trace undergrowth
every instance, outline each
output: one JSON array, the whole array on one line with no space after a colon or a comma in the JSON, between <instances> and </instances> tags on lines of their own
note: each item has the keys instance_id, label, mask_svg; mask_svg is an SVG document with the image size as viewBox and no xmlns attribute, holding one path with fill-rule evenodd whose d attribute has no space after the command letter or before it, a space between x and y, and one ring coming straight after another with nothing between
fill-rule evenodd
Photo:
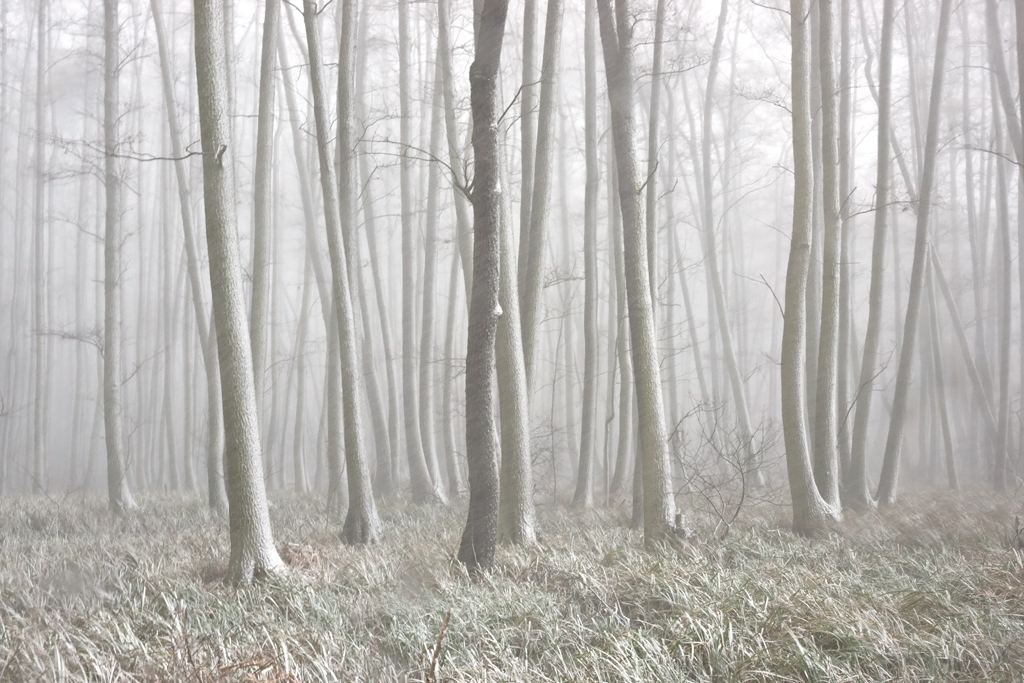
<instances>
[{"instance_id":1,"label":"undergrowth","mask_svg":"<svg viewBox=\"0 0 1024 683\"><path fill-rule=\"evenodd\" d=\"M0 500L0 680L5 681L683 681L1023 680L1024 676L1024 552L1016 519L1023 512L1018 502L977 494L942 494L913 497L894 510L851 518L826 539L803 540L786 531L783 508L751 507L723 540L698 522L683 546L647 553L623 510L540 508L543 543L533 548L501 548L495 570L472 580L453 558L466 509L393 505L382 508L387 538L375 548L348 548L337 540L338 525L325 520L320 498L278 497L270 508L277 541L290 570L281 577L236 591L222 582L228 552L226 523L207 512L199 498L153 496L126 519L113 519L100 498Z\"/></svg>"}]
</instances>

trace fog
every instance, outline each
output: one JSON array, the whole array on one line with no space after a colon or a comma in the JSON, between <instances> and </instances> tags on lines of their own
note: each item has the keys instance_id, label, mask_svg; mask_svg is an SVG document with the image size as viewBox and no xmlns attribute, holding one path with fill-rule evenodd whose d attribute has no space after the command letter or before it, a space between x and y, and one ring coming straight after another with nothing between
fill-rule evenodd
<instances>
[{"instance_id":1,"label":"fog","mask_svg":"<svg viewBox=\"0 0 1024 683\"><path fill-rule=\"evenodd\" d=\"M737 1L725 13L720 54L712 54L721 8L717 2L669 2L664 29L655 174L646 174L656 11L652 1L633 5L635 144L643 184L656 186L652 256L656 347L674 491L682 493L742 480L744 447L756 452L770 491L782 491L787 480L780 397L783 312L795 205L789 4ZM3 0L0 134L0 493L106 491L102 387L105 188L103 122L103 8L100 2ZM452 133L444 123L445 98L437 97L441 135L432 137L438 32L437 3L410 5L410 141L402 144L397 5L371 0L358 3L354 79L355 222L345 229L362 384L359 394L371 473L389 461L397 497L411 497L406 410L414 405L430 474L452 500L466 492L465 365L468 309L458 238L451 144L461 156L457 176L473 182L469 74L474 51L472 3L453 3L450 20ZM936 272L928 275L908 392L899 490L946 488L951 461L963 487L992 487L1001 447L1012 483L1021 458L1022 308L1018 59L1012 3L990 2L996 9L988 25L982 2L953 7L941 96L927 243L950 288L945 298ZM132 492L207 491L208 391L188 269L153 9L159 7L168 37L168 68L185 150L184 163L208 325L211 296L204 223L202 163L190 3L129 1L120 5L117 179L121 189L122 408L126 476ZM847 476L856 397L873 377L866 457L869 486L878 483L904 338L939 20L938 2L898 5L892 51L892 178L886 205L876 206L881 1L845 1L837 17L835 56L840 90L849 97L841 272L838 418L842 476ZM326 490L328 466L325 384L330 347L310 250L328 264L302 8L283 3L280 36L290 69L276 68L269 234L269 299L259 412L265 484L271 490ZM533 501L568 503L577 484L584 385L585 48L583 3L569 2L564 11L553 118L550 192L529 406ZM611 127L603 61L598 57L597 316L593 488L597 505L630 501L637 442L627 338L622 296ZM238 237L248 307L253 270L256 143L263 5L239 0L232 4L228 61ZM524 74L523 7L510 8L500 72L498 132L506 181L502 188L517 253L523 197L523 115L537 128L545 12L539 8L533 73ZM811 272L807 291L809 416L812 420L822 285L822 159L816 147ZM862 365L876 211L888 212L877 368L867 373ZM402 161L411 172L412 338L403 342ZM330 118L335 117L340 5L320 7ZM723 342L728 328L752 432L744 437ZM818 37L812 43L811 102L817 145L822 140ZM716 312L707 250L717 257L727 315ZM709 129L703 111L709 72L717 61ZM310 246L302 193L308 192L317 241ZM841 33L848 31L848 63L841 63ZM985 395L971 381L968 356ZM710 168L701 158L708 137Z\"/></svg>"}]
</instances>

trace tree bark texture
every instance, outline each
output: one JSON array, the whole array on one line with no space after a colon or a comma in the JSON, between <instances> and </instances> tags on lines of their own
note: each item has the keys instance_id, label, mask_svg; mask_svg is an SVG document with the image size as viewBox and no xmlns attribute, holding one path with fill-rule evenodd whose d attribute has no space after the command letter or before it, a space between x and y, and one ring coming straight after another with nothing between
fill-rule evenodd
<instances>
[{"instance_id":1,"label":"tree bark texture","mask_svg":"<svg viewBox=\"0 0 1024 683\"><path fill-rule=\"evenodd\" d=\"M195 22L195 52L203 158L204 198L211 283L222 389L231 550L227 578L233 584L248 583L254 578L283 570L283 564L273 543L261 462L261 450L251 354L244 305L234 198L234 168L228 88L223 6L215 0L194 0Z\"/></svg>"},{"instance_id":2,"label":"tree bark texture","mask_svg":"<svg viewBox=\"0 0 1024 683\"><path fill-rule=\"evenodd\" d=\"M508 0L483 0L478 26L474 60L470 70L471 99L475 166L473 200L474 224L474 248L472 297L470 302L466 370L466 427L467 455L470 496L468 514L457 557L472 573L493 566L498 531L499 484L498 479L498 432L494 410L495 389L493 376L496 329L501 310L499 304L501 202L505 201L500 181L497 117L498 79Z\"/></svg>"}]
</instances>

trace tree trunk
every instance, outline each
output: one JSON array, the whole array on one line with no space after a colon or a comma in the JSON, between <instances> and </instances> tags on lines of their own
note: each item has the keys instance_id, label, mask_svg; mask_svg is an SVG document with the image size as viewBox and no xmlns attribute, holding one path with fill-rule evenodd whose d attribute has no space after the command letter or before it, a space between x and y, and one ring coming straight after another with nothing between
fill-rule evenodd
<instances>
[{"instance_id":1,"label":"tree trunk","mask_svg":"<svg viewBox=\"0 0 1024 683\"><path fill-rule=\"evenodd\" d=\"M932 275L934 268L927 267L927 278L928 313L930 325L932 358L935 383L935 394L940 417L948 485L950 489L955 491L960 489L959 479L956 466L950 423L947 406L941 343L938 326L938 315Z\"/></svg>"},{"instance_id":2,"label":"tree trunk","mask_svg":"<svg viewBox=\"0 0 1024 683\"><path fill-rule=\"evenodd\" d=\"M526 272L529 265L528 253L530 242L532 199L534 189L536 141L536 82L538 78L535 67L536 49L537 0L523 0L523 24L522 81L519 93L520 105L520 124L521 138L520 143L521 165L520 220L517 283L519 300L523 303L526 279Z\"/></svg>"},{"instance_id":3,"label":"tree trunk","mask_svg":"<svg viewBox=\"0 0 1024 683\"><path fill-rule=\"evenodd\" d=\"M208 435L207 453L208 505L219 514L227 510L223 471L223 422L219 371L215 337L208 328L207 319L210 314L203 299L202 276L193 220L191 195L188 180L188 172L185 166L181 129L176 107L168 46L158 0L150 0L161 65L161 79L176 177L190 291L207 381Z\"/></svg>"},{"instance_id":4,"label":"tree trunk","mask_svg":"<svg viewBox=\"0 0 1024 683\"><path fill-rule=\"evenodd\" d=\"M422 284L422 305L419 368L419 401L421 438L426 462L432 466L431 477L443 495L445 487L442 482L435 444L434 385L434 303L436 296L436 286L440 169L438 163L431 162L428 169L428 182L424 240L425 245ZM429 154L434 158L439 157L442 129L440 66L438 59L434 69L435 75L430 120Z\"/></svg>"},{"instance_id":5,"label":"tree trunk","mask_svg":"<svg viewBox=\"0 0 1024 683\"><path fill-rule=\"evenodd\" d=\"M421 440L416 383L415 286L416 266L414 258L413 204L410 150L411 152L409 62L411 47L408 25L409 0L399 0L399 42L400 134L401 156L400 163L402 254L402 351L403 405L406 447L409 464L413 500L418 503L447 504L440 482L433 480L432 469L426 459Z\"/></svg>"},{"instance_id":6,"label":"tree trunk","mask_svg":"<svg viewBox=\"0 0 1024 683\"><path fill-rule=\"evenodd\" d=\"M526 156L524 152L524 203L530 201L531 207L525 215L529 217L529 231L521 234L521 240L528 241L526 250L520 247L521 258L525 255L528 263L518 265L523 275L519 281L523 349L527 386L532 389L534 385L534 364L536 353L538 320L542 287L545 245L550 199L552 148L554 144L556 97L562 22L562 0L548 0L541 77L541 88L537 129L536 152L530 172L526 171ZM524 87L523 107L526 107L526 93L532 92L532 88ZM527 187L527 176L531 176L529 194L525 194ZM523 127L525 131L529 117L524 116ZM523 73L526 77L532 79L532 75Z\"/></svg>"},{"instance_id":7,"label":"tree trunk","mask_svg":"<svg viewBox=\"0 0 1024 683\"><path fill-rule=\"evenodd\" d=\"M354 225L352 170L352 118L350 88L352 37L354 30L354 0L343 0L339 66L339 102L350 105L338 112L338 145L340 150L339 183L335 183L323 82L323 68L316 21L317 15L312 0L304 0L303 12L310 62L310 73L317 133L317 144L329 255L331 260L333 311L337 324L338 346L344 427L344 449L348 475L349 505L342 532L343 541L350 544L366 544L380 541L382 530L373 496L362 430L360 378L348 262L339 219L346 226Z\"/></svg>"},{"instance_id":8,"label":"tree trunk","mask_svg":"<svg viewBox=\"0 0 1024 683\"><path fill-rule=\"evenodd\" d=\"M648 249L648 263L649 285L652 296L652 310L657 321L657 284L658 280L656 264L657 226L657 198L658 187L657 180L658 160L660 144L659 133L662 69L662 57L664 38L664 28L666 9L666 0L658 0L656 12L652 70L648 135L648 149L646 179L646 225Z\"/></svg>"},{"instance_id":9,"label":"tree trunk","mask_svg":"<svg viewBox=\"0 0 1024 683\"><path fill-rule=\"evenodd\" d=\"M251 306L249 325L258 415L262 424L263 420L262 410L266 361L267 323L270 291L270 244L273 238L271 175L274 162L275 99L276 79L274 74L279 30L280 6L279 0L265 0L259 82L254 189L254 216Z\"/></svg>"},{"instance_id":10,"label":"tree trunk","mask_svg":"<svg viewBox=\"0 0 1024 683\"><path fill-rule=\"evenodd\" d=\"M879 69L876 189L869 297L868 317L861 363L861 370L856 393L854 423L852 434L850 475L847 482L847 496L854 509L874 508L875 502L869 488L866 460L869 421L878 361L878 350L883 314L884 272L891 167L890 139L892 94L892 52L895 6L895 0L884 0L883 6Z\"/></svg>"},{"instance_id":11,"label":"tree trunk","mask_svg":"<svg viewBox=\"0 0 1024 683\"><path fill-rule=\"evenodd\" d=\"M34 395L33 400L32 441L33 446L31 468L33 493L43 493L47 489L45 460L46 456L48 426L44 409L47 403L48 387L45 382L48 339L44 332L46 325L46 257L45 248L46 224L44 204L46 176L45 141L46 137L45 116L47 41L46 26L47 2L43 0L39 6L37 22L35 130L35 177L33 207L33 324L37 333L32 342ZM112 28L108 23L106 15L110 13L110 7L104 3L105 58L104 63L104 137L107 141L107 126L116 125L117 82L116 76L117 60L116 41L116 17ZM112 147L105 150L107 197L109 203L112 172L116 169ZM112 411L107 401L107 362L104 360L104 415ZM110 279L110 271L106 270L103 301L107 302L107 288L117 284ZM111 242L108 235L104 252L120 244ZM108 462L111 455L109 442L113 437L108 433ZM105 317L104 334L105 349L111 349L106 344L106 321ZM120 439L114 453L120 458ZM119 208L108 206L107 217L112 216L111 209ZM116 137L116 128L109 134ZM120 383L116 390L119 399Z\"/></svg>"},{"instance_id":12,"label":"tree trunk","mask_svg":"<svg viewBox=\"0 0 1024 683\"><path fill-rule=\"evenodd\" d=\"M811 130L808 39L809 33L806 0L791 0L793 148L794 156L794 206L792 238L786 276L785 307L781 355L781 405L787 468L793 507L793 532L803 535L819 534L834 512L819 494L813 475L807 440L806 393L806 295L811 252L811 225L813 208Z\"/></svg>"},{"instance_id":13,"label":"tree trunk","mask_svg":"<svg viewBox=\"0 0 1024 683\"><path fill-rule=\"evenodd\" d=\"M496 360L500 415L501 455L498 532L499 542L521 545L529 545L536 542L536 524L533 500L532 457L530 438L528 384L522 343L519 304L514 276L516 269L512 230L506 207L499 206L500 275L499 304L502 312L496 329Z\"/></svg>"},{"instance_id":14,"label":"tree trunk","mask_svg":"<svg viewBox=\"0 0 1024 683\"><path fill-rule=\"evenodd\" d=\"M595 449L595 432L597 413L596 399L598 354L597 229L598 173L597 146L598 133L597 125L596 32L596 8L593 2L587 2L585 8L584 45L585 77L585 118L584 122L586 175L584 205L584 366L579 465L576 486L572 503L574 507L590 507L593 503L593 482L592 465Z\"/></svg>"},{"instance_id":15,"label":"tree trunk","mask_svg":"<svg viewBox=\"0 0 1024 683\"><path fill-rule=\"evenodd\" d=\"M294 432L292 450L294 473L294 488L299 493L307 493L310 489L306 466L305 443L305 416L306 342L309 324L309 311L311 295L310 279L312 275L312 259L306 251L301 300L296 344L295 369L297 377Z\"/></svg>"},{"instance_id":16,"label":"tree trunk","mask_svg":"<svg viewBox=\"0 0 1024 683\"><path fill-rule=\"evenodd\" d=\"M635 146L635 117L632 94L633 82L632 27L627 0L617 0L614 16L610 0L598 0L599 20L608 84L623 230L626 281L630 336L639 420L638 458L642 458L645 544L651 546L668 539L673 531L675 508L670 479L670 472L654 326L650 282L647 270L647 246L644 225L644 204L640 192Z\"/></svg>"},{"instance_id":17,"label":"tree trunk","mask_svg":"<svg viewBox=\"0 0 1024 683\"><path fill-rule=\"evenodd\" d=\"M444 101L446 134L449 165L451 170L456 214L456 236L465 285L466 299L468 303L471 299L473 236L469 218L468 195L457 138L453 88L454 78L452 72L449 27L450 21L448 0L438 0L438 52L442 75L442 93Z\"/></svg>"},{"instance_id":18,"label":"tree trunk","mask_svg":"<svg viewBox=\"0 0 1024 683\"><path fill-rule=\"evenodd\" d=\"M948 34L951 0L943 0L941 7L924 154L923 172L919 188L915 245L907 310L903 330L903 343L901 347L892 414L885 449L877 496L880 505L892 505L896 503L900 455L902 445L908 393L920 311L928 237L928 222L931 211L931 197L934 179L942 87L945 70L945 56Z\"/></svg>"},{"instance_id":19,"label":"tree trunk","mask_svg":"<svg viewBox=\"0 0 1024 683\"><path fill-rule=\"evenodd\" d=\"M120 288L122 275L121 256L121 182L119 165L117 160L119 107L119 33L118 0L104 0L104 178L106 194L104 249L104 317L103 394L105 437L106 441L108 502L110 509L115 515L121 515L136 506L128 487L123 451L121 343L122 305Z\"/></svg>"},{"instance_id":20,"label":"tree trunk","mask_svg":"<svg viewBox=\"0 0 1024 683\"><path fill-rule=\"evenodd\" d=\"M757 488L764 484L763 476L753 448L753 433L751 428L746 393L734 349L719 264L714 228L711 158L713 99L728 7L728 0L722 0L704 100L702 145L703 222L707 270L713 295L714 310L722 343L724 360L729 379L739 424L741 444L744 451L743 473L749 484Z\"/></svg>"},{"instance_id":21,"label":"tree trunk","mask_svg":"<svg viewBox=\"0 0 1024 683\"><path fill-rule=\"evenodd\" d=\"M838 146L839 138L838 103L834 62L834 10L832 0L818 0L820 58L819 67L822 102L823 233L822 292L816 382L813 464L816 484L824 501L836 511L840 511L837 396L840 290L841 231Z\"/></svg>"},{"instance_id":22,"label":"tree trunk","mask_svg":"<svg viewBox=\"0 0 1024 683\"><path fill-rule=\"evenodd\" d=\"M234 200L234 150L230 148L231 130L230 109L228 105L227 70L222 8L218 0L194 0L196 65L203 158L204 198L212 291L223 398L231 550L227 578L233 584L247 583L256 577L280 571L284 566L273 543L261 465L260 441L251 355L245 315Z\"/></svg>"},{"instance_id":23,"label":"tree trunk","mask_svg":"<svg viewBox=\"0 0 1024 683\"><path fill-rule=\"evenodd\" d=\"M472 572L492 567L498 532L498 433L494 410L494 383L493 376L496 328L501 311L499 304L501 205L504 200L500 180L497 116L498 77L508 0L483 0L476 36L475 58L470 70L471 98L475 171L473 198L474 220L474 248L472 298L470 304L466 369L467 453L470 494L468 516L457 557Z\"/></svg>"},{"instance_id":24,"label":"tree trunk","mask_svg":"<svg viewBox=\"0 0 1024 683\"><path fill-rule=\"evenodd\" d=\"M458 450L455 431L454 381L455 367L455 333L459 276L459 255L457 250L453 255L449 280L448 297L448 309L446 321L444 373L442 383L442 411L449 498L461 498L464 493L463 479L459 465Z\"/></svg>"}]
</instances>

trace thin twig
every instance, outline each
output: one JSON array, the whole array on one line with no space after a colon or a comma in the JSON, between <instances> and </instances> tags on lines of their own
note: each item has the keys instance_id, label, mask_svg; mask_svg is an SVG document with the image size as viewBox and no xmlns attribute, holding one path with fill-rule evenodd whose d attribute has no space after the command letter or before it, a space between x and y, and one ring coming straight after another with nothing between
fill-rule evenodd
<instances>
[{"instance_id":1,"label":"thin twig","mask_svg":"<svg viewBox=\"0 0 1024 683\"><path fill-rule=\"evenodd\" d=\"M450 609L446 614L437 638L433 651L429 667L425 677L425 683L436 683L436 672L443 639L448 628L451 616Z\"/></svg>"}]
</instances>

